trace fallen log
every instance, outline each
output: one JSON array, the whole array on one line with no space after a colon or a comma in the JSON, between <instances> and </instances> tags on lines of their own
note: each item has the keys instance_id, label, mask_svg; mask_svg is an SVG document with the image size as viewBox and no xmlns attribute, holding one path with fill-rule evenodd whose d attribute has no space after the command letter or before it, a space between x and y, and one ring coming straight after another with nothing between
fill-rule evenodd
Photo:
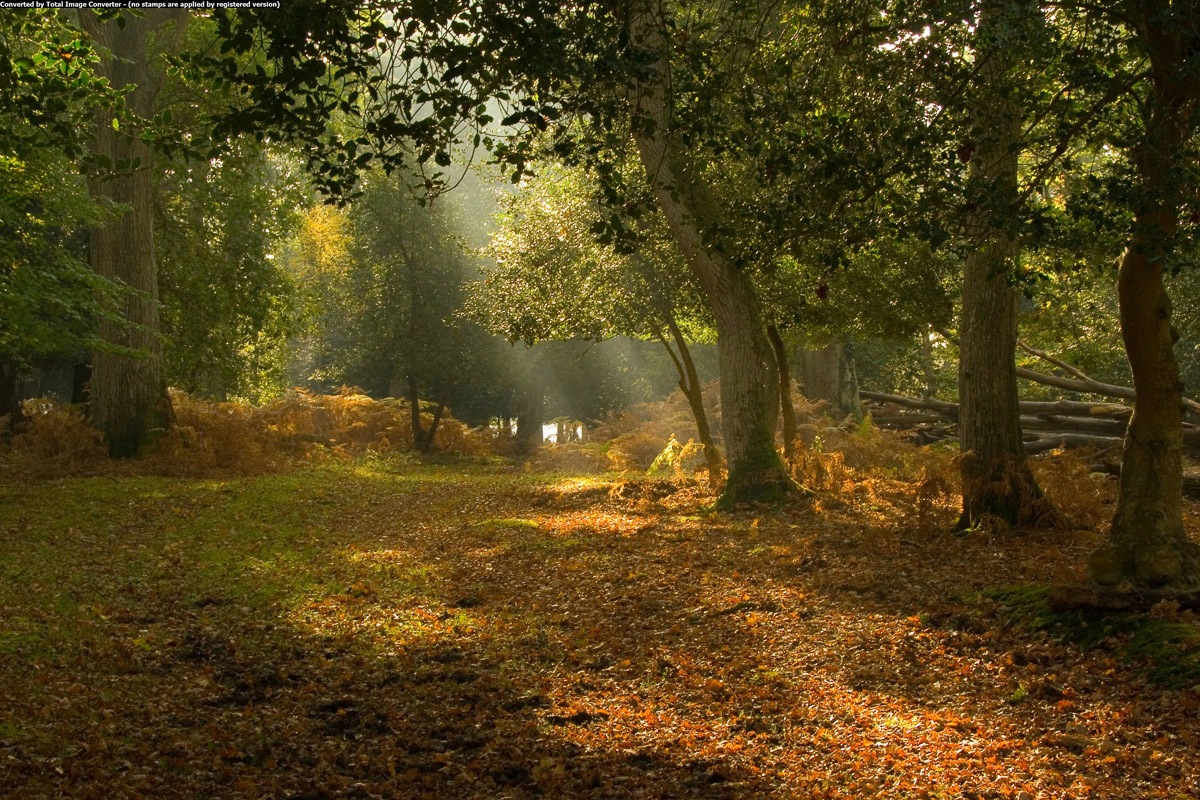
<instances>
[{"instance_id":1,"label":"fallen log","mask_svg":"<svg viewBox=\"0 0 1200 800\"><path fill-rule=\"evenodd\" d=\"M1029 433L1024 449L1031 455L1063 447L1095 447L1103 450L1121 445L1133 409L1125 404L1064 400L1052 401L1020 401L1022 430ZM860 389L860 396L865 400L913 410L911 414L885 414L873 419L878 424L893 429L957 423L959 414L958 404L933 398L916 398ZM1184 422L1182 434L1185 451L1193 457L1200 457L1200 426ZM939 432L938 440L946 435Z\"/></svg>"},{"instance_id":2,"label":"fallen log","mask_svg":"<svg viewBox=\"0 0 1200 800\"><path fill-rule=\"evenodd\" d=\"M898 395L889 394L860 389L859 394L862 399L894 404L906 408L931 411L957 420L959 404L930 398L914 398Z\"/></svg>"},{"instance_id":3,"label":"fallen log","mask_svg":"<svg viewBox=\"0 0 1200 800\"><path fill-rule=\"evenodd\" d=\"M1103 436L1090 434L1037 432L1030 435L1034 437L1024 444L1026 453L1031 455L1059 448L1086 447L1094 447L1100 449L1124 446L1124 436ZM1200 458L1200 430L1184 430L1183 451L1192 458Z\"/></svg>"},{"instance_id":4,"label":"fallen log","mask_svg":"<svg viewBox=\"0 0 1200 800\"><path fill-rule=\"evenodd\" d=\"M872 422L881 427L885 427L895 425L908 427L925 423L935 423L947 421L945 417L935 414L928 414L915 413L911 414L904 414L889 416L878 416L872 415Z\"/></svg>"},{"instance_id":5,"label":"fallen log","mask_svg":"<svg viewBox=\"0 0 1200 800\"><path fill-rule=\"evenodd\" d=\"M1055 401L1020 401L1019 407L1022 414L1039 415L1054 415L1100 417L1126 419L1132 415L1133 409L1129 406L1117 403L1095 403L1083 401L1059 400Z\"/></svg>"},{"instance_id":6,"label":"fallen log","mask_svg":"<svg viewBox=\"0 0 1200 800\"><path fill-rule=\"evenodd\" d=\"M1020 401L1019 408L1022 414L1041 416L1046 415L1101 417L1116 419L1126 419L1132 415L1133 409L1125 404L1066 400L1054 401ZM958 404L933 398L917 398L860 389L860 397L866 400L897 405L903 408L936 413L952 418L958 418Z\"/></svg>"},{"instance_id":7,"label":"fallen log","mask_svg":"<svg viewBox=\"0 0 1200 800\"><path fill-rule=\"evenodd\" d=\"M1016 367L1016 373L1018 377L1038 383L1070 391L1127 399L1131 400L1135 399L1134 388L1104 383L1090 378L1085 380L1077 378L1068 378L1039 372L1023 367Z\"/></svg>"},{"instance_id":8,"label":"fallen log","mask_svg":"<svg viewBox=\"0 0 1200 800\"><path fill-rule=\"evenodd\" d=\"M1024 431L1049 431L1065 433L1079 433L1122 437L1127 427L1127 421L1116 419L1098 419L1082 417L1047 416L1021 416L1021 426Z\"/></svg>"},{"instance_id":9,"label":"fallen log","mask_svg":"<svg viewBox=\"0 0 1200 800\"><path fill-rule=\"evenodd\" d=\"M1175 603L1181 609L1200 610L1200 591L1157 590L1149 589L1109 589L1088 585L1059 585L1051 587L1048 602L1052 609L1063 611L1092 611L1142 613L1161 603Z\"/></svg>"},{"instance_id":10,"label":"fallen log","mask_svg":"<svg viewBox=\"0 0 1200 800\"><path fill-rule=\"evenodd\" d=\"M1024 379L1069 391L1132 400L1136 399L1134 388L1097 381L1070 364L1029 346L1018 340L1018 347L1035 356L1069 373L1074 377L1069 378L1042 373L1023 367L1016 367L1017 376ZM1183 409L1200 415L1200 403L1185 397L1181 402ZM959 341L948 330L938 328L937 333L948 341L957 346Z\"/></svg>"},{"instance_id":11,"label":"fallen log","mask_svg":"<svg viewBox=\"0 0 1200 800\"><path fill-rule=\"evenodd\" d=\"M1032 455L1062 448L1092 447L1099 450L1117 447L1121 447L1123 443L1123 437L1089 435L1091 434L1061 433L1060 434L1042 435L1024 443L1024 448L1027 455Z\"/></svg>"}]
</instances>

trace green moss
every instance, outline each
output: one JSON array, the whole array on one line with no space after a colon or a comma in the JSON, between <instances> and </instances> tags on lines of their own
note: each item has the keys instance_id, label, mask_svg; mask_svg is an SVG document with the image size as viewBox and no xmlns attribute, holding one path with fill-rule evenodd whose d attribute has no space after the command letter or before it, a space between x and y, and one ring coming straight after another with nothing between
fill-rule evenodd
<instances>
[{"instance_id":1,"label":"green moss","mask_svg":"<svg viewBox=\"0 0 1200 800\"><path fill-rule=\"evenodd\" d=\"M1006 587L985 592L984 596L999 604L1003 616L1010 622L1032 631L1044 631L1085 648L1097 647L1103 642L1116 642L1121 656L1129 663L1148 665L1150 679L1162 685L1177 689L1200 685L1200 628L1188 622L1151 615L1093 611L1056 611L1048 603L1049 591L1045 586L1027 585Z\"/></svg>"},{"instance_id":2,"label":"green moss","mask_svg":"<svg viewBox=\"0 0 1200 800\"><path fill-rule=\"evenodd\" d=\"M998 603L1006 620L1012 623L1020 624L1031 630L1043 630L1051 628L1062 621L1050 608L1048 603L1049 587L1037 585L1017 585L986 591L983 596Z\"/></svg>"},{"instance_id":3,"label":"green moss","mask_svg":"<svg viewBox=\"0 0 1200 800\"><path fill-rule=\"evenodd\" d=\"M1007 703L1011 705L1016 705L1025 701L1028 697L1029 693L1027 688L1024 684L1020 684L1005 701Z\"/></svg>"},{"instance_id":4,"label":"green moss","mask_svg":"<svg viewBox=\"0 0 1200 800\"><path fill-rule=\"evenodd\" d=\"M1158 683L1178 688L1200 686L1200 629L1193 625L1167 619L1155 618L1143 618L1131 635L1124 648L1130 658L1148 661L1151 665L1151 678Z\"/></svg>"}]
</instances>

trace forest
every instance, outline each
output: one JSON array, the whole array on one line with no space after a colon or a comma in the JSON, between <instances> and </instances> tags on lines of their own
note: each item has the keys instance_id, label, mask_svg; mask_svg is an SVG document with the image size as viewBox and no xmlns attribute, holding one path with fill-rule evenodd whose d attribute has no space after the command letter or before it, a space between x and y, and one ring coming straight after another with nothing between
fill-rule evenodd
<instances>
[{"instance_id":1,"label":"forest","mask_svg":"<svg viewBox=\"0 0 1200 800\"><path fill-rule=\"evenodd\" d=\"M165 3L0 12L0 797L26 798L1093 798L1200 798L1200 149L1200 7L1189 0L386 0L371 3L282 0L275 4Z\"/></svg>"}]
</instances>

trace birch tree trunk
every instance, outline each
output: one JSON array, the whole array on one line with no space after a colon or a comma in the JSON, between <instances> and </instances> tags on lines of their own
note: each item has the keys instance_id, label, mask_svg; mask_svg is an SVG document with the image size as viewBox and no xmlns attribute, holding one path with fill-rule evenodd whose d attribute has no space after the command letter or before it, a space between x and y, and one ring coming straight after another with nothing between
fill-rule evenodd
<instances>
[{"instance_id":1,"label":"birch tree trunk","mask_svg":"<svg viewBox=\"0 0 1200 800\"><path fill-rule=\"evenodd\" d=\"M1148 105L1145 138L1134 147L1133 160L1139 184L1140 203L1135 207L1133 231L1118 273L1118 294L1122 335L1133 378L1136 405L1125 438L1118 502L1108 544L1093 553L1088 564L1091 578L1100 585L1113 586L1126 582L1142 587L1192 588L1200 584L1200 548L1184 533L1182 515L1182 385L1174 350L1178 335L1170 321L1172 307L1163 282L1186 189L1175 174L1186 143L1194 134L1200 98L1200 53L1200 29L1193 11L1189 25L1171 26L1168 0L1131 2L1138 37L1150 56L1152 90Z\"/></svg>"},{"instance_id":2,"label":"birch tree trunk","mask_svg":"<svg viewBox=\"0 0 1200 800\"><path fill-rule=\"evenodd\" d=\"M661 4L653 0L632 0L629 9L630 44L654 58L651 68L631 86L629 100L634 136L641 160L650 177L657 202L664 213L672 233L702 289L714 317L717 332L722 404L722 436L726 449L728 479L719 504L725 508L740 502L778 498L795 488L775 447L775 431L778 409L777 374L758 299L749 276L737 266L715 232L722 215L673 126L671 69Z\"/></svg>"},{"instance_id":3,"label":"birch tree trunk","mask_svg":"<svg viewBox=\"0 0 1200 800\"><path fill-rule=\"evenodd\" d=\"M126 209L119 218L90 232L89 260L93 270L119 287L115 302L100 319L99 334L106 345L94 352L90 394L92 423L103 432L112 457L133 457L143 450L172 424L172 410L166 387L160 333L158 280L153 241L153 151L134 132L124 133L114 128L112 115L100 113L96 121L96 153L108 159L114 168L112 177L91 179L89 187L93 196ZM126 98L131 109L142 118L152 117L163 73L151 66L150 39L168 23L183 26L187 12L148 10L139 16L125 15L123 28L113 20L102 22L91 11L81 14L82 25L104 54L97 70L117 88L134 87Z\"/></svg>"},{"instance_id":4,"label":"birch tree trunk","mask_svg":"<svg viewBox=\"0 0 1200 800\"><path fill-rule=\"evenodd\" d=\"M990 3L983 9L978 34L979 85L975 93L972 128L975 149L970 162L971 182L976 189L966 221L971 247L964 266L959 369L961 472L963 507L958 527L965 530L986 516L996 517L1011 525L1030 527L1057 519L1032 476L1023 447L1015 363L1018 297L1009 279L1018 263L1019 245L1003 221L1014 210L1018 202L1017 164L1022 116L1012 98L1007 55L995 39L1004 3Z\"/></svg>"}]
</instances>

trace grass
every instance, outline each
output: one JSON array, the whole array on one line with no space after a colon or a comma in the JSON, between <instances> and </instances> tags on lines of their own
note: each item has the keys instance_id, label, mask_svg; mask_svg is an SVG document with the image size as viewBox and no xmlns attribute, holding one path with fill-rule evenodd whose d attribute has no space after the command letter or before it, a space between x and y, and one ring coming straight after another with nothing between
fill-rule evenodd
<instances>
[{"instance_id":1,"label":"grass","mask_svg":"<svg viewBox=\"0 0 1200 800\"><path fill-rule=\"evenodd\" d=\"M138 616L136 610L149 596L200 611L213 606L241 607L254 614L280 613L296 618L306 606L349 593L368 591L396 599L422 597L433 591L434 577L429 566L393 553L390 558L366 558L352 548L359 532L345 529L362 508L377 500L459 489L463 483L509 481L519 486L538 479L484 465L453 474L442 467L406 467L379 457L368 462L325 466L283 474L219 481L146 476L86 478L4 489L0 515L0 533L7 543L0 553L0 605L6 623L0 633L0 657L69 660L81 658L97 641L99 623ZM484 523L501 527L537 528L533 521L496 519Z\"/></svg>"},{"instance_id":2,"label":"grass","mask_svg":"<svg viewBox=\"0 0 1200 800\"><path fill-rule=\"evenodd\" d=\"M1039 583L1081 551L1032 548L1027 540L924 533L847 504L715 515L698 513L703 494L651 495L641 486L572 479L489 463L419 463L413 459L374 457L252 477L191 479L122 475L0 487L0 796L29 800L134 796L191 798L478 797L828 797L1020 796L1121 798L1195 786L1197 698L1148 686L1105 650L1086 651L1032 630L1057 630ZM1173 647L1186 668L1195 626L1162 608L1142 632L1106 633L1140 663ZM1024 581L1027 585L962 602L963 593ZM1102 743L1104 759L1071 749L1077 741ZM1082 788L1099 775L1112 781L1094 794ZM1144 748L1160 753L1134 771ZM1047 734L1067 729L1066 746Z\"/></svg>"}]
</instances>

